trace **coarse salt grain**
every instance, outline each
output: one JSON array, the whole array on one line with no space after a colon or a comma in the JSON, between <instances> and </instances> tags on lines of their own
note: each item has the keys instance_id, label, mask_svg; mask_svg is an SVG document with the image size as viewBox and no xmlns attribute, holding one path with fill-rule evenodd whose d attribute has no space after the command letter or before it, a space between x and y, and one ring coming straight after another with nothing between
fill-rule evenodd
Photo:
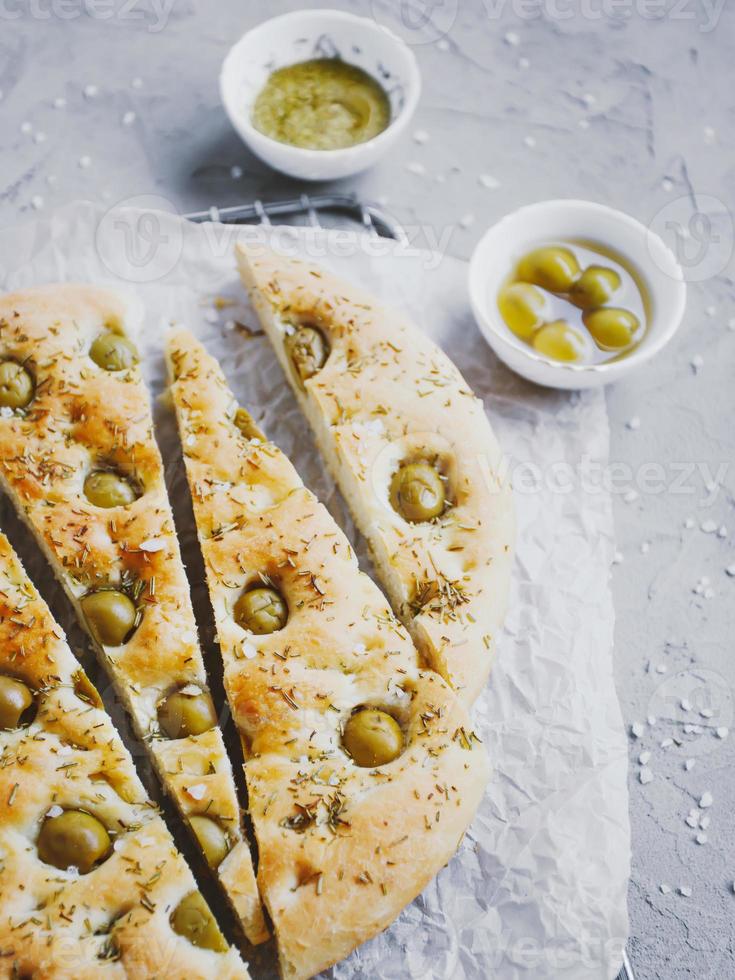
<instances>
[{"instance_id":1,"label":"coarse salt grain","mask_svg":"<svg viewBox=\"0 0 735 980\"><path fill-rule=\"evenodd\" d=\"M63 808L57 805L52 805L49 809L46 814L46 818L55 818L60 816L64 812Z\"/></svg>"},{"instance_id":2,"label":"coarse salt grain","mask_svg":"<svg viewBox=\"0 0 735 980\"><path fill-rule=\"evenodd\" d=\"M634 737L638 738L642 736L644 732L644 726L639 722L634 722L631 726L631 732Z\"/></svg>"},{"instance_id":3,"label":"coarse salt grain","mask_svg":"<svg viewBox=\"0 0 735 980\"><path fill-rule=\"evenodd\" d=\"M705 791L699 801L699 808L706 809L712 806L713 802L713 797L710 791Z\"/></svg>"},{"instance_id":4,"label":"coarse salt grain","mask_svg":"<svg viewBox=\"0 0 735 980\"><path fill-rule=\"evenodd\" d=\"M145 552L154 553L163 550L166 546L166 541L163 539L158 539L150 538L140 543L139 550Z\"/></svg>"},{"instance_id":5,"label":"coarse salt grain","mask_svg":"<svg viewBox=\"0 0 735 980\"><path fill-rule=\"evenodd\" d=\"M99 91L98 86L93 84L89 84L84 87L83 91L84 97L91 99L96 97Z\"/></svg>"},{"instance_id":6,"label":"coarse salt grain","mask_svg":"<svg viewBox=\"0 0 735 980\"><path fill-rule=\"evenodd\" d=\"M186 788L186 791L191 798L200 801L203 799L206 792L206 784L196 784Z\"/></svg>"},{"instance_id":7,"label":"coarse salt grain","mask_svg":"<svg viewBox=\"0 0 735 980\"><path fill-rule=\"evenodd\" d=\"M678 889L679 894L684 897L691 897L692 893L691 887L687 886L680 886Z\"/></svg>"},{"instance_id":8,"label":"coarse salt grain","mask_svg":"<svg viewBox=\"0 0 735 980\"><path fill-rule=\"evenodd\" d=\"M483 174L478 177L480 185L488 189L497 189L500 185L500 181L492 175L487 174Z\"/></svg>"},{"instance_id":9,"label":"coarse salt grain","mask_svg":"<svg viewBox=\"0 0 735 980\"><path fill-rule=\"evenodd\" d=\"M646 785L652 781L654 777L652 772L649 768L645 767L640 770L639 779L641 784Z\"/></svg>"},{"instance_id":10,"label":"coarse salt grain","mask_svg":"<svg viewBox=\"0 0 735 980\"><path fill-rule=\"evenodd\" d=\"M685 771L690 771L694 768L696 764L696 759L690 758L685 761L684 765Z\"/></svg>"},{"instance_id":11,"label":"coarse salt grain","mask_svg":"<svg viewBox=\"0 0 735 980\"><path fill-rule=\"evenodd\" d=\"M429 139L429 135L427 131L423 129L417 129L413 134L413 140L418 144L422 145L426 143Z\"/></svg>"},{"instance_id":12,"label":"coarse salt grain","mask_svg":"<svg viewBox=\"0 0 735 980\"><path fill-rule=\"evenodd\" d=\"M257 651L256 647L252 644L248 642L244 642L242 645L242 650L243 656L247 659L254 659L257 655Z\"/></svg>"},{"instance_id":13,"label":"coarse salt grain","mask_svg":"<svg viewBox=\"0 0 735 980\"><path fill-rule=\"evenodd\" d=\"M638 760L641 765L646 765L651 757L651 752L647 750L639 754Z\"/></svg>"},{"instance_id":14,"label":"coarse salt grain","mask_svg":"<svg viewBox=\"0 0 735 980\"><path fill-rule=\"evenodd\" d=\"M706 844L708 840L707 834L703 833L697 834L695 839L698 845L702 845Z\"/></svg>"},{"instance_id":15,"label":"coarse salt grain","mask_svg":"<svg viewBox=\"0 0 735 980\"><path fill-rule=\"evenodd\" d=\"M729 733L729 729L725 726L721 726L716 729L716 734L718 738L723 739L727 738Z\"/></svg>"},{"instance_id":16,"label":"coarse salt grain","mask_svg":"<svg viewBox=\"0 0 735 980\"><path fill-rule=\"evenodd\" d=\"M418 176L422 176L426 174L426 170L425 165L418 161L411 161L406 164L406 170L414 175Z\"/></svg>"}]
</instances>

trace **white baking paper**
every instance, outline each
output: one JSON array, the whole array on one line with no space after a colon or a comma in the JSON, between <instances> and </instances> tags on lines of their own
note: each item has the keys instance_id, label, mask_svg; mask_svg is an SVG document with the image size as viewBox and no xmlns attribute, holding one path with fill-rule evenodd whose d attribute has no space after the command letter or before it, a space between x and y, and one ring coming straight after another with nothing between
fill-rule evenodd
<instances>
[{"instance_id":1,"label":"white baking paper","mask_svg":"<svg viewBox=\"0 0 735 980\"><path fill-rule=\"evenodd\" d=\"M570 395L546 392L522 382L500 366L477 331L468 308L465 263L357 234L289 230L273 230L280 248L304 251L412 314L453 358L483 401L504 448L515 486L519 528L514 578L505 632L500 640L497 664L475 715L495 771L480 811L453 861L387 931L366 944L330 972L337 979L436 980L595 980L616 975L627 933L626 889L630 869L626 745L612 671L613 611L609 582L613 535L610 498L594 477L608 461L608 430L604 396L598 391ZM175 216L145 210L105 211L80 203L0 234L0 284L6 291L52 281L77 280L121 286L142 300L144 315L138 337L148 379L156 395L163 390L162 337L169 321L187 324L220 360L238 399L252 410L268 434L290 455L307 485L325 501L355 543L364 568L370 570L365 551L322 463L264 336L249 337L231 321L258 328L236 275L233 257L234 234L254 232L215 224L195 226ZM157 403L156 420L199 617L209 619L174 426L166 408ZM2 501L0 517L66 628L71 629L67 610L44 565ZM253 977L272 976L272 961L261 950L253 962ZM207 666L216 679L219 669L216 652L209 650ZM215 310L214 296L232 297L235 305Z\"/></svg>"}]
</instances>

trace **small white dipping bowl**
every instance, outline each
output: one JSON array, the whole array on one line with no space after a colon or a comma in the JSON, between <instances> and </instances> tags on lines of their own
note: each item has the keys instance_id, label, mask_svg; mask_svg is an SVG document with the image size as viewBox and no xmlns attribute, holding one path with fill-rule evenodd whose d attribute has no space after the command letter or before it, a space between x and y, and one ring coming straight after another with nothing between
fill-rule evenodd
<instances>
[{"instance_id":1,"label":"small white dipping bowl","mask_svg":"<svg viewBox=\"0 0 735 980\"><path fill-rule=\"evenodd\" d=\"M469 267L469 291L473 312L483 335L498 356L513 370L527 379L541 385L565 389L578 389L608 384L641 367L666 345L680 325L686 304L686 287L680 265L659 236L627 214L594 202L560 199L529 205L507 215L487 231L474 250ZM504 322L497 307L498 292L519 259L538 244L566 241L597 243L626 259L637 271L649 294L651 318L644 337L631 352L615 360L596 364L573 364L557 361L537 352L514 335Z\"/></svg>"},{"instance_id":2,"label":"small white dipping bowl","mask_svg":"<svg viewBox=\"0 0 735 980\"><path fill-rule=\"evenodd\" d=\"M225 57L220 76L220 93L226 111L234 127L250 150L275 169L294 177L309 180L326 180L350 176L372 166L391 147L410 121L419 99L421 83L416 59L407 45L397 36L373 20L330 9L301 10L271 19L244 34ZM332 150L305 149L272 139L255 129L251 120L253 103L273 71L295 63L322 57L338 57L372 75L386 90L391 106L391 121L384 131L368 141L347 148Z\"/></svg>"}]
</instances>

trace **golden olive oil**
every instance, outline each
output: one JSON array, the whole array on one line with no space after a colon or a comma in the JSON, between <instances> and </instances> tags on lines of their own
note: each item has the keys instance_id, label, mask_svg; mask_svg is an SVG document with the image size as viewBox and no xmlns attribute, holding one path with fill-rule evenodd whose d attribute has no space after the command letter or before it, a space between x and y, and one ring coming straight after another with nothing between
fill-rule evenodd
<instances>
[{"instance_id":1,"label":"golden olive oil","mask_svg":"<svg viewBox=\"0 0 735 980\"><path fill-rule=\"evenodd\" d=\"M335 58L319 58L291 65L273 72L256 98L252 114L253 125L262 133L276 140L298 147L321 150L333 150L352 146L370 140L386 129L390 122L391 109L387 94L379 82L362 69Z\"/></svg>"}]
</instances>

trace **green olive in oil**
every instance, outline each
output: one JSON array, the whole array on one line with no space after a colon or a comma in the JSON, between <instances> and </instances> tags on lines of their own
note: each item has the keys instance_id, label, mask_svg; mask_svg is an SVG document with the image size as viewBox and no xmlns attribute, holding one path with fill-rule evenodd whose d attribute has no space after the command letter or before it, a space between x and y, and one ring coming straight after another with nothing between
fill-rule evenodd
<instances>
[{"instance_id":1,"label":"green olive in oil","mask_svg":"<svg viewBox=\"0 0 735 980\"><path fill-rule=\"evenodd\" d=\"M625 257L598 242L576 241L541 242L517 258L512 271L500 289L497 298L498 309L504 322L514 335L544 356L564 362L586 364L600 363L625 356L638 345L645 334L650 317L650 299L641 276Z\"/></svg>"},{"instance_id":2,"label":"green olive in oil","mask_svg":"<svg viewBox=\"0 0 735 980\"><path fill-rule=\"evenodd\" d=\"M341 149L365 142L378 135L389 126L391 115L390 103L386 91L376 79L362 69L336 58L320 58L297 63L277 70L271 74L255 101L252 113L252 122L256 129L275 140L303 148L322 150Z\"/></svg>"}]
</instances>

